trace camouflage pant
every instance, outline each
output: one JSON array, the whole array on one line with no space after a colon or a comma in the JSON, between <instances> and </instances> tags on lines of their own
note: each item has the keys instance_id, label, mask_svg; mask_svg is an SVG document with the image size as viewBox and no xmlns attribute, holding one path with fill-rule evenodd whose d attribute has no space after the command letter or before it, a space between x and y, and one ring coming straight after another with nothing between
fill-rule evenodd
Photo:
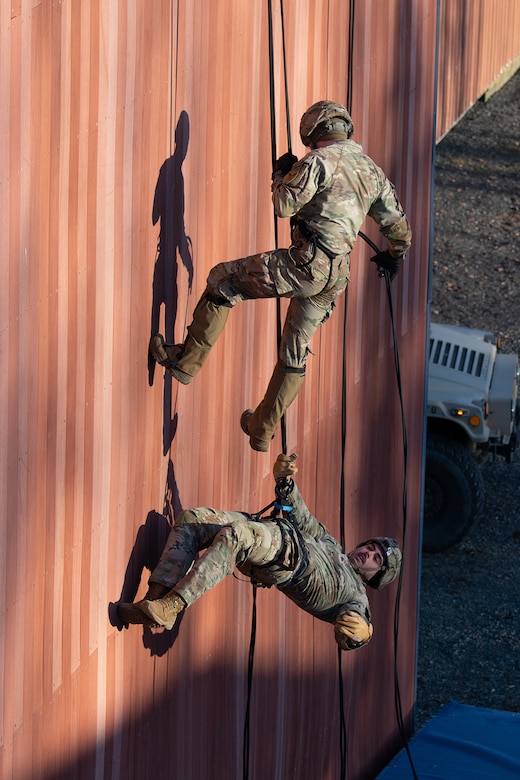
<instances>
[{"instance_id":1,"label":"camouflage pant","mask_svg":"<svg viewBox=\"0 0 520 780\"><path fill-rule=\"evenodd\" d=\"M308 354L310 341L320 324L326 320L332 311L336 298L345 290L349 277L349 255L336 256L332 260L323 252L305 241L298 241L288 249L278 249L249 256L245 258L218 264L210 271L207 282L210 292L227 300L232 306L241 301L249 299L291 297L284 325L278 358L285 368L303 368Z\"/></svg>"},{"instance_id":2,"label":"camouflage pant","mask_svg":"<svg viewBox=\"0 0 520 780\"><path fill-rule=\"evenodd\" d=\"M271 562L276 558L282 543L281 533L277 524L271 521L253 522L246 514L201 507L180 512L171 531L159 562L150 577L150 582L161 584L175 590L184 600L188 606L230 574L236 566L248 561L252 564L261 565ZM197 558L200 550L206 551Z\"/></svg>"}]
</instances>

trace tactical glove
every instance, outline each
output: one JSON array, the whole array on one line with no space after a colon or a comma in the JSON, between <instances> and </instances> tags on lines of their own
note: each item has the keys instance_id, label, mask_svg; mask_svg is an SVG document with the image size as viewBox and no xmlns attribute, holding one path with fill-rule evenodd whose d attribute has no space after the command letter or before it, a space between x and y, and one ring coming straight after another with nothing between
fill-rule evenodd
<instances>
[{"instance_id":1,"label":"tactical glove","mask_svg":"<svg viewBox=\"0 0 520 780\"><path fill-rule=\"evenodd\" d=\"M334 628L336 642L342 650L349 650L356 649L368 643L373 635L373 626L357 613L349 611L336 620Z\"/></svg>"},{"instance_id":2,"label":"tactical glove","mask_svg":"<svg viewBox=\"0 0 520 780\"><path fill-rule=\"evenodd\" d=\"M274 164L273 171L273 176L279 173L284 177L291 169L295 162L296 163L298 159L295 155L290 152L287 152L276 160Z\"/></svg>"},{"instance_id":3,"label":"tactical glove","mask_svg":"<svg viewBox=\"0 0 520 780\"><path fill-rule=\"evenodd\" d=\"M390 275L390 282L394 279L398 272L403 259L404 259L404 254L398 258L393 258L388 250L380 253L371 258L371 262L376 262L378 269L382 269L388 271Z\"/></svg>"},{"instance_id":4,"label":"tactical glove","mask_svg":"<svg viewBox=\"0 0 520 780\"><path fill-rule=\"evenodd\" d=\"M273 469L273 475L276 481L286 478L291 478L299 471L295 463L297 456L296 454L289 455L280 454L275 462Z\"/></svg>"}]
</instances>

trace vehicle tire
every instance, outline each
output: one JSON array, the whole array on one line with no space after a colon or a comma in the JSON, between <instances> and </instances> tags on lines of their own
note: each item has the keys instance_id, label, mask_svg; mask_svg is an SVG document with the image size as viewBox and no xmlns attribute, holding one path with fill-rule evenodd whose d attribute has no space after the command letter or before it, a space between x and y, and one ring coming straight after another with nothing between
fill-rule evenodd
<instances>
[{"instance_id":1,"label":"vehicle tire","mask_svg":"<svg viewBox=\"0 0 520 780\"><path fill-rule=\"evenodd\" d=\"M423 536L423 552L439 552L453 545L464 536L481 510L484 494L484 487L481 472L472 454L460 444L436 437L428 437L426 449Z\"/></svg>"}]
</instances>

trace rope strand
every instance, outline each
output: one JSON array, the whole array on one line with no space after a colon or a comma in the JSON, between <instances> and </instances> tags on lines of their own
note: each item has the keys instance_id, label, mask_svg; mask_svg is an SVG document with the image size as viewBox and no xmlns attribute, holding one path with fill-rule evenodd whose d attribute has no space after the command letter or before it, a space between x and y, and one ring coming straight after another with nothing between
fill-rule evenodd
<instances>
[{"instance_id":1,"label":"rope strand","mask_svg":"<svg viewBox=\"0 0 520 780\"><path fill-rule=\"evenodd\" d=\"M250 736L250 715L251 695L253 676L254 655L256 636L256 623L257 619L256 610L256 599L257 589L256 585L252 583L253 600L250 643L249 648L247 685L248 691L244 727L243 750L243 780L248 780L249 774Z\"/></svg>"},{"instance_id":2,"label":"rope strand","mask_svg":"<svg viewBox=\"0 0 520 780\"><path fill-rule=\"evenodd\" d=\"M342 549L346 550L345 513L345 471L347 428L346 402L347 398L347 373L346 344L348 301L348 286L344 293L343 338L342 361L341 448L340 505L340 541ZM344 699L344 690L342 670L342 651L338 648L339 715L340 719L339 731L340 753L340 780L346 780L347 776L348 743ZM348 66L346 105L347 109L351 114L353 70L354 15L355 7L355 0L350 0L349 15Z\"/></svg>"},{"instance_id":3,"label":"rope strand","mask_svg":"<svg viewBox=\"0 0 520 780\"><path fill-rule=\"evenodd\" d=\"M283 0L280 0L281 24L282 45L283 57L284 84L285 96L286 121L287 143L289 152L292 153L291 130L290 120L289 93L288 89L287 70L285 35L284 12Z\"/></svg>"},{"instance_id":4,"label":"rope strand","mask_svg":"<svg viewBox=\"0 0 520 780\"><path fill-rule=\"evenodd\" d=\"M393 344L394 362L400 407L403 448L403 485L402 504L403 524L402 545L403 553L405 548L407 532L407 483L408 461L408 441L406 421L405 417L398 344L392 296L390 275L389 271L383 270L385 281L391 327ZM414 780L418 779L405 730L402 706L398 668L398 648L403 567L398 581L394 612L394 702L398 728L408 759ZM360 230L359 234L377 254L381 253L381 249L364 234Z\"/></svg>"},{"instance_id":5,"label":"rope strand","mask_svg":"<svg viewBox=\"0 0 520 780\"><path fill-rule=\"evenodd\" d=\"M248 662L248 676L247 699L243 744L243 779L247 780L249 772L250 740L250 705L253 676L254 654L256 631L256 587L253 582L253 608L251 634ZM268 0L268 23L269 57L270 111L271 143L271 156L273 169L277 157L276 148L276 121L275 98L274 57L273 16L272 0ZM288 148L291 152L290 118L288 92L283 1L283 0L280 0L283 58ZM281 307L280 299L276 298L277 324L277 350L279 351L282 336ZM280 420L282 443L282 452L287 455L286 428L285 414ZM278 249L278 223L276 215L273 210L275 248Z\"/></svg>"},{"instance_id":6,"label":"rope strand","mask_svg":"<svg viewBox=\"0 0 520 780\"><path fill-rule=\"evenodd\" d=\"M274 44L272 0L268 0L269 59L270 109L271 131L271 155L273 168L277 158L276 139L276 103L274 69ZM283 0L280 0L281 27L283 62L286 115L286 125L288 150L291 150L290 110L289 106L286 51ZM277 351L279 351L282 337L281 302L278 297L276 301L277 323ZM282 444L282 452L287 455L287 436L285 414L280 420ZM273 209L275 249L279 248L278 233L278 220Z\"/></svg>"}]
</instances>

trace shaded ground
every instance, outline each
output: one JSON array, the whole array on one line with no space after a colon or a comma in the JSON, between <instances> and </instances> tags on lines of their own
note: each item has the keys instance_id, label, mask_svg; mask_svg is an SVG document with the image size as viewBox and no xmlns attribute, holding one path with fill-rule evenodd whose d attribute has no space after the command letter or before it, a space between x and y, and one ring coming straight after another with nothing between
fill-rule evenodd
<instances>
[{"instance_id":1,"label":"shaded ground","mask_svg":"<svg viewBox=\"0 0 520 780\"><path fill-rule=\"evenodd\" d=\"M516 452L510 465L502 459L490 460L483 466L486 494L484 512L464 539L445 554L423 556L422 567L416 721L418 728L448 700L479 706L520 712L520 451ZM435 181L435 229L432 302L432 320L501 332L504 352L520 352L520 70L488 103L478 102L438 145Z\"/></svg>"},{"instance_id":2,"label":"shaded ground","mask_svg":"<svg viewBox=\"0 0 520 780\"><path fill-rule=\"evenodd\" d=\"M520 70L488 103L478 102L438 145L435 170L435 216L432 309L432 320L502 332L504 351L520 352Z\"/></svg>"}]
</instances>

